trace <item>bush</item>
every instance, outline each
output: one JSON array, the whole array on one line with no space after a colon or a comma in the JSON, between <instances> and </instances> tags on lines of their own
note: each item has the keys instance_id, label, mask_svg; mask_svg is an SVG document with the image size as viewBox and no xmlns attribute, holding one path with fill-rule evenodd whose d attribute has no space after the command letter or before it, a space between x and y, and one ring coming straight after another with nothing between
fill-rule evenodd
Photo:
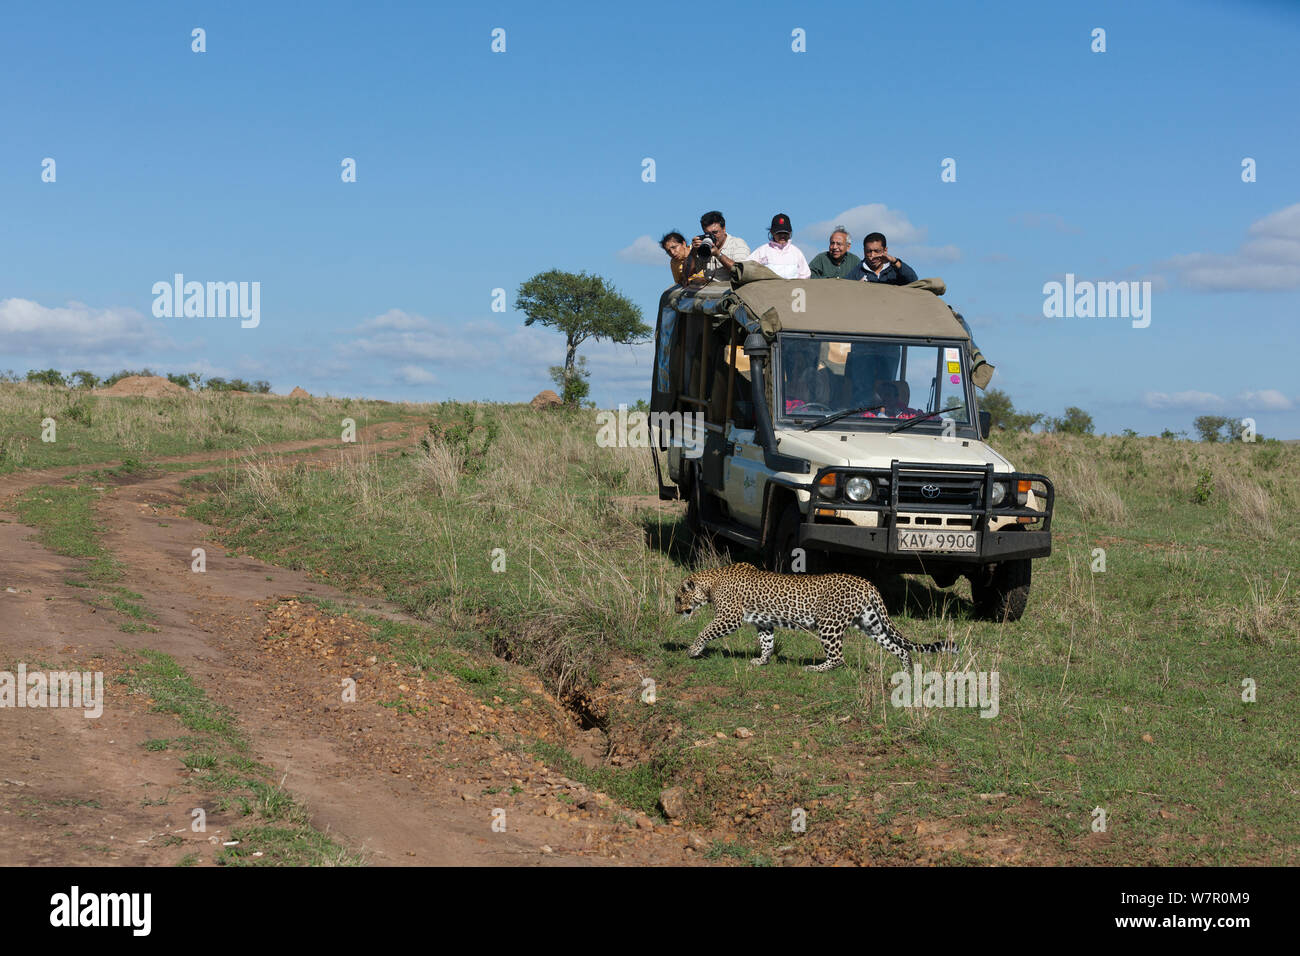
<instances>
[{"instance_id":1,"label":"bush","mask_svg":"<svg viewBox=\"0 0 1300 956\"><path fill-rule=\"evenodd\" d=\"M473 475L483 471L487 463L487 453L499 434L499 424L493 415L486 415L482 423L478 423L475 406L454 402L439 405L437 415L429 422L428 433L420 440L420 446L427 454L438 455L440 445L450 452L450 460L457 462L462 473Z\"/></svg>"},{"instance_id":2,"label":"bush","mask_svg":"<svg viewBox=\"0 0 1300 956\"><path fill-rule=\"evenodd\" d=\"M1205 415L1197 417L1194 421L1194 427L1203 442L1216 443L1221 440L1232 441L1232 433L1233 419L1224 416Z\"/></svg>"},{"instance_id":3,"label":"bush","mask_svg":"<svg viewBox=\"0 0 1300 956\"><path fill-rule=\"evenodd\" d=\"M1034 414L1017 412L1014 408L1010 397L1004 392L998 389L993 389L984 393L979 402L980 410L989 412L991 417L991 428L1019 431L1028 431L1044 417L1041 413Z\"/></svg>"},{"instance_id":4,"label":"bush","mask_svg":"<svg viewBox=\"0 0 1300 956\"><path fill-rule=\"evenodd\" d=\"M43 371L29 370L26 376L26 380L30 383L43 384L54 386L67 386L68 382L60 372L54 369L48 369Z\"/></svg>"},{"instance_id":5,"label":"bush","mask_svg":"<svg viewBox=\"0 0 1300 956\"><path fill-rule=\"evenodd\" d=\"M553 366L548 369L552 380L560 391L563 402L570 407L579 407L588 396L590 389L589 374L586 357L581 355L576 361L571 375L566 378L564 366Z\"/></svg>"},{"instance_id":6,"label":"bush","mask_svg":"<svg viewBox=\"0 0 1300 956\"><path fill-rule=\"evenodd\" d=\"M1064 416L1060 418L1048 418L1044 424L1048 431L1060 433L1084 435L1091 435L1094 431L1094 425L1091 415L1077 407L1067 407Z\"/></svg>"},{"instance_id":7,"label":"bush","mask_svg":"<svg viewBox=\"0 0 1300 956\"><path fill-rule=\"evenodd\" d=\"M1213 492L1214 482L1212 472L1207 468L1199 472L1196 486L1193 492L1192 501L1197 504L1204 505L1210 502Z\"/></svg>"}]
</instances>

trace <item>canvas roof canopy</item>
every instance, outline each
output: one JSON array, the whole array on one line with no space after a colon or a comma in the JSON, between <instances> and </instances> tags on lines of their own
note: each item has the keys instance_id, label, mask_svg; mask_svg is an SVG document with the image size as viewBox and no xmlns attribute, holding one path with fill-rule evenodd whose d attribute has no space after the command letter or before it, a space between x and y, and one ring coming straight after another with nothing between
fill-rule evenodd
<instances>
[{"instance_id":1,"label":"canvas roof canopy","mask_svg":"<svg viewBox=\"0 0 1300 956\"><path fill-rule=\"evenodd\" d=\"M666 297L678 311L733 316L752 332L760 329L770 338L781 330L858 334L926 336L966 340L970 337L941 297L946 290L942 278L925 278L906 286L837 279L782 279L760 264L745 262L738 264L739 275L732 283L716 282L690 289L675 289ZM800 301L803 311L794 311L795 301Z\"/></svg>"},{"instance_id":2,"label":"canvas roof canopy","mask_svg":"<svg viewBox=\"0 0 1300 956\"><path fill-rule=\"evenodd\" d=\"M909 287L839 279L788 280L776 278L747 282L734 288L734 295L750 314L761 321L764 332L771 335L779 331L806 331L836 333L928 336L966 340L969 336L939 295L943 289L941 280L921 280ZM803 309L795 312L794 303L800 301Z\"/></svg>"}]
</instances>

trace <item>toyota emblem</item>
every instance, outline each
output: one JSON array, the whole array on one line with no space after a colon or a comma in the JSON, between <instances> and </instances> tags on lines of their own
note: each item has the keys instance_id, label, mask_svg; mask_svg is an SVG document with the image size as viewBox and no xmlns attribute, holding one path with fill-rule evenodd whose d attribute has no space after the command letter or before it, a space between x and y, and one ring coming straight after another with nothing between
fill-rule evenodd
<instances>
[{"instance_id":1,"label":"toyota emblem","mask_svg":"<svg viewBox=\"0 0 1300 956\"><path fill-rule=\"evenodd\" d=\"M934 484L927 484L922 486L921 491L922 495L928 499L933 499L939 496L941 490L939 486Z\"/></svg>"}]
</instances>

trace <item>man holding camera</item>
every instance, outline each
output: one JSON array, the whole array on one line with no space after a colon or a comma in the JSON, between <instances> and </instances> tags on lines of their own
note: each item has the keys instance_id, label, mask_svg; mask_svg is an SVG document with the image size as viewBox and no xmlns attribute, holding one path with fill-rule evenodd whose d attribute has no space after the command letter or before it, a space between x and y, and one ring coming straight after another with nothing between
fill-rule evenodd
<instances>
[{"instance_id":1,"label":"man holding camera","mask_svg":"<svg viewBox=\"0 0 1300 956\"><path fill-rule=\"evenodd\" d=\"M704 214L700 221L704 234L693 238L691 245L693 253L700 254L701 247L712 253L707 266L707 272L725 271L729 275L733 272L736 262L748 261L750 254L750 249L745 241L726 232L724 216L718 211L714 210Z\"/></svg>"}]
</instances>

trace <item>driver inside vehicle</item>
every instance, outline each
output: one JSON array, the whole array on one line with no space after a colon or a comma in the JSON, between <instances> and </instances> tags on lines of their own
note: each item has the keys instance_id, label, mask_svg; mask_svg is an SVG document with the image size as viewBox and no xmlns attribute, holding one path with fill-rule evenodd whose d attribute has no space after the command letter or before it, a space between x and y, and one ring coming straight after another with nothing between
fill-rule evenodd
<instances>
[{"instance_id":1,"label":"driver inside vehicle","mask_svg":"<svg viewBox=\"0 0 1300 956\"><path fill-rule=\"evenodd\" d=\"M858 417L914 418L921 413L916 409L909 407L910 389L906 381L893 378L898 368L899 347L870 343L856 343L846 359L846 386L842 404L844 408L865 408Z\"/></svg>"},{"instance_id":2,"label":"driver inside vehicle","mask_svg":"<svg viewBox=\"0 0 1300 956\"><path fill-rule=\"evenodd\" d=\"M909 419L921 414L920 410L908 406L910 388L907 382L902 380L878 382L876 391L883 407L878 413L881 417L888 417L900 419Z\"/></svg>"},{"instance_id":3,"label":"driver inside vehicle","mask_svg":"<svg viewBox=\"0 0 1300 956\"><path fill-rule=\"evenodd\" d=\"M828 402L830 390L828 380L829 371L820 365L820 344L815 340L796 340L785 342L782 361L784 373L784 401L786 414L806 407L811 411L829 412Z\"/></svg>"}]
</instances>

